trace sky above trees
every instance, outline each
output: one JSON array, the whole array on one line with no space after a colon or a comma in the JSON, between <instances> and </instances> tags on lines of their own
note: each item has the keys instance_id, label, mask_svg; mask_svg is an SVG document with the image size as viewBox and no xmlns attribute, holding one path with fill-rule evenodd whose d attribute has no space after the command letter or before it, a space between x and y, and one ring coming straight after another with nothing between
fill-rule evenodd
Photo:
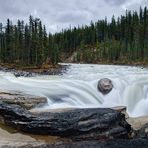
<instances>
[{"instance_id":1,"label":"sky above trees","mask_svg":"<svg viewBox=\"0 0 148 148\"><path fill-rule=\"evenodd\" d=\"M72 27L84 24L89 24L92 19L92 21L96 21L99 19L104 19L106 15L109 20L111 18L114 13L115 17L125 14L125 10L138 10L140 6L145 7L143 6L148 6L148 0L0 0L0 22L5 23L7 18L11 19L13 22L17 22L18 18L27 22L29 15L33 15L35 17L39 17L46 26L47 29L52 33L58 32L59 31L63 28L69 28L70 24Z\"/></svg>"}]
</instances>

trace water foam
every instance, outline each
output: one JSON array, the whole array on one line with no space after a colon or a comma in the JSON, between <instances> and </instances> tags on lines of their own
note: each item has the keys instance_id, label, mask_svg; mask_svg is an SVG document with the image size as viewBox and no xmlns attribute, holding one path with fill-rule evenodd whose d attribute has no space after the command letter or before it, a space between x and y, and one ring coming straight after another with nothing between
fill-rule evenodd
<instances>
[{"instance_id":1,"label":"water foam","mask_svg":"<svg viewBox=\"0 0 148 148\"><path fill-rule=\"evenodd\" d=\"M71 64L68 70L65 74L58 76L38 76L30 78L21 77L17 78L12 74L8 73L0 72L0 89L14 90L36 95L48 97L48 103L45 108L49 108L52 109L72 107L77 108L102 107L112 107L116 106L123 105L127 106L127 110L130 116L148 115L148 70L144 68L137 67L123 66L103 65L83 64ZM114 87L110 93L106 95L102 95L97 89L97 82L102 78L108 78L112 80Z\"/></svg>"}]
</instances>

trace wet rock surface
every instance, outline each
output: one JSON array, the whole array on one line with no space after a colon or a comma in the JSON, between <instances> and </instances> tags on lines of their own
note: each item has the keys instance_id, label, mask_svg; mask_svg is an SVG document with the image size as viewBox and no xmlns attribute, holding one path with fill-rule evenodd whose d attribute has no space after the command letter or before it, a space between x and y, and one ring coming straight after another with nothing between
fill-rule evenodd
<instances>
[{"instance_id":1,"label":"wet rock surface","mask_svg":"<svg viewBox=\"0 0 148 148\"><path fill-rule=\"evenodd\" d=\"M84 148L82 147L87 148L147 148L148 146L148 140L146 139L138 138L140 139L125 140L127 139L119 139L104 141L99 141L99 140L93 141L89 141L73 142L65 143L49 144L43 146L46 147L46 146L50 148Z\"/></svg>"},{"instance_id":2,"label":"wet rock surface","mask_svg":"<svg viewBox=\"0 0 148 148\"><path fill-rule=\"evenodd\" d=\"M54 112L41 113L33 114L18 105L12 105L5 103L1 102L0 107L0 113L4 123L9 126L13 127L24 132L32 133L37 134L43 134L59 136L64 137L69 137L72 139L78 140L87 139L102 139L123 138L128 138L128 134L130 133L131 128L129 124L125 121L124 115L117 111L116 111L109 109L81 109L71 110L63 112L54 113Z\"/></svg>"},{"instance_id":3,"label":"wet rock surface","mask_svg":"<svg viewBox=\"0 0 148 148\"><path fill-rule=\"evenodd\" d=\"M12 91L0 90L0 101L2 101L8 104L15 104L19 105L24 108L27 109L31 109L35 107L44 105L48 102L47 101L46 97L41 97L35 96L28 94L26 94L18 92Z\"/></svg>"},{"instance_id":4,"label":"wet rock surface","mask_svg":"<svg viewBox=\"0 0 148 148\"><path fill-rule=\"evenodd\" d=\"M113 86L112 81L111 80L107 78L102 78L104 79L100 79L98 82L98 86L97 87L100 92L105 95L106 94L107 94L112 90Z\"/></svg>"},{"instance_id":5,"label":"wet rock surface","mask_svg":"<svg viewBox=\"0 0 148 148\"><path fill-rule=\"evenodd\" d=\"M128 140L122 139L115 140L103 141L96 140L91 141L87 141L71 142L63 143L65 142L59 142L50 144L46 143L36 142L18 142L10 143L12 142L6 143L0 143L0 147L18 148L26 147L29 148L61 148L147 148L148 146L148 140L146 139L139 138L137 139Z\"/></svg>"},{"instance_id":6,"label":"wet rock surface","mask_svg":"<svg viewBox=\"0 0 148 148\"><path fill-rule=\"evenodd\" d=\"M110 109L77 109L59 110L55 113L52 109L52 112L34 112L32 113L18 105L3 103L5 102L0 102L0 114L5 124L19 130L31 133L38 134L57 135L65 138L68 140L53 140L55 141L47 140L42 140L39 138L28 137L20 135L14 135L12 136L18 139L14 139L10 137L6 139L4 138L4 134L0 133L3 138L0 139L0 147L26 147L30 148L35 147L39 147L45 148L43 147L56 148L83 148L81 147L90 148L148 148L148 138L146 134L143 135L148 127L147 124L144 124L143 128L138 128L139 135L132 137L129 136L131 129L130 125L126 122L123 114L120 113L127 109L123 106ZM136 122L140 121L137 118L135 121ZM146 123L146 118L143 123ZM19 138L16 137L19 136Z\"/></svg>"}]
</instances>

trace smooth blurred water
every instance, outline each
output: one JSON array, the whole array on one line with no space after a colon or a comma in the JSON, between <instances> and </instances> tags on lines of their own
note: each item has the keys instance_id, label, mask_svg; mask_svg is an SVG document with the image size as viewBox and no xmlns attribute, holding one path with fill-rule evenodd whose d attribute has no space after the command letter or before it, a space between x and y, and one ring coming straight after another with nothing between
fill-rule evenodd
<instances>
[{"instance_id":1,"label":"smooth blurred water","mask_svg":"<svg viewBox=\"0 0 148 148\"><path fill-rule=\"evenodd\" d=\"M13 74L9 73L0 72L0 89L14 90L36 95L42 96L46 96L48 99L48 104L43 108L48 109L46 108L52 109L72 107L77 108L103 107L112 107L116 106L123 105L127 106L127 110L130 116L137 116L148 115L148 69L139 67L123 66L104 65L84 64L70 64L67 72L62 75L48 76L39 76L27 78L23 77L16 78ZM114 87L110 93L106 95L102 95L97 89L97 82L102 78L108 78L112 80Z\"/></svg>"}]
</instances>

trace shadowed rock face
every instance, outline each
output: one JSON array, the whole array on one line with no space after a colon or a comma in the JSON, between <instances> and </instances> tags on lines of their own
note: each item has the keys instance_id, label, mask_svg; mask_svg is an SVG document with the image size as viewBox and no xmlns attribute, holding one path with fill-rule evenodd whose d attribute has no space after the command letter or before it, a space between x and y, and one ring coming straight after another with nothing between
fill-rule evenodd
<instances>
[{"instance_id":1,"label":"shadowed rock face","mask_svg":"<svg viewBox=\"0 0 148 148\"><path fill-rule=\"evenodd\" d=\"M109 93L112 89L113 87L112 81L111 80L107 78L104 78L98 81L98 86L97 86L99 91L103 94L104 94L104 95Z\"/></svg>"},{"instance_id":2,"label":"shadowed rock face","mask_svg":"<svg viewBox=\"0 0 148 148\"><path fill-rule=\"evenodd\" d=\"M54 148L148 148L148 140L146 139L138 138L136 139L129 140L123 139L117 139L105 141L88 141L74 142L54 144L46 145L42 145L43 147Z\"/></svg>"},{"instance_id":3,"label":"shadowed rock face","mask_svg":"<svg viewBox=\"0 0 148 148\"><path fill-rule=\"evenodd\" d=\"M73 139L80 140L85 139L101 139L124 138L128 138L128 135L131 129L130 125L125 121L125 119L124 115L117 111L110 109L80 109L70 110L62 112L49 112L33 114L18 105L11 105L1 102L0 105L0 114L2 117L5 124L25 132L37 134L41 134L54 135L63 137L67 137Z\"/></svg>"}]
</instances>

